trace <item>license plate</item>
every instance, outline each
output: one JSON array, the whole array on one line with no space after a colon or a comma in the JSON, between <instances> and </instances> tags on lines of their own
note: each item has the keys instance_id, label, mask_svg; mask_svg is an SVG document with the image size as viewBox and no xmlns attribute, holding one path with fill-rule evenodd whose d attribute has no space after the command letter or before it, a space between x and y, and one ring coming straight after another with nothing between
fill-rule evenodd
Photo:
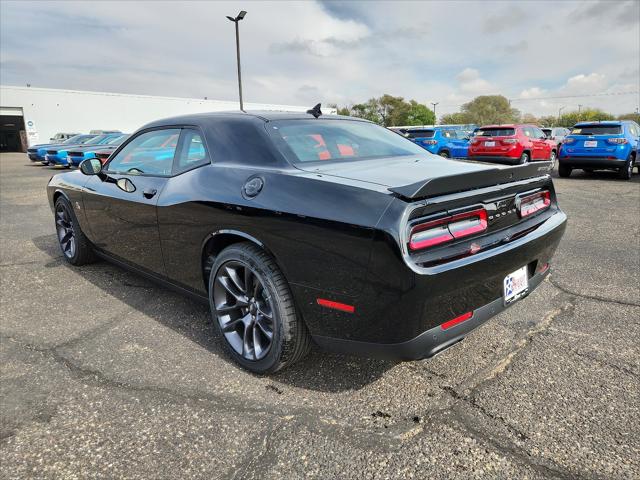
<instances>
[{"instance_id":1,"label":"license plate","mask_svg":"<svg viewBox=\"0 0 640 480\"><path fill-rule=\"evenodd\" d=\"M528 289L528 280L527 267L525 266L506 276L503 283L504 287L504 301L505 305L515 301L527 293Z\"/></svg>"},{"instance_id":2,"label":"license plate","mask_svg":"<svg viewBox=\"0 0 640 480\"><path fill-rule=\"evenodd\" d=\"M495 146L495 142L493 141L488 141L484 143L485 147L493 147Z\"/></svg>"},{"instance_id":3,"label":"license plate","mask_svg":"<svg viewBox=\"0 0 640 480\"><path fill-rule=\"evenodd\" d=\"M598 143L597 141L585 141L584 143L584 147L597 147Z\"/></svg>"}]
</instances>

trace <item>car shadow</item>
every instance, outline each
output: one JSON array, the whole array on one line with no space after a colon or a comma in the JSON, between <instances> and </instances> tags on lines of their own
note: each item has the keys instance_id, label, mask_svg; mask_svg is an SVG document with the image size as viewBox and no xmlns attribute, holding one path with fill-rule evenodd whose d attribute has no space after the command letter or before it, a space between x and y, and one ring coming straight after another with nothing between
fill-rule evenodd
<instances>
[{"instance_id":1,"label":"car shadow","mask_svg":"<svg viewBox=\"0 0 640 480\"><path fill-rule=\"evenodd\" d=\"M636 182L640 181L640 175L637 174L635 170L630 180L622 179L619 176L618 172L602 170L598 171L598 170L591 172L587 172L580 169L575 169L577 170L573 170L568 180L574 179L589 180L608 180L624 182ZM557 174L553 177L560 178Z\"/></svg>"},{"instance_id":2,"label":"car shadow","mask_svg":"<svg viewBox=\"0 0 640 480\"><path fill-rule=\"evenodd\" d=\"M234 367L238 368L222 347L222 340L215 330L208 306L195 301L186 303L184 296L151 281L135 273L103 261L82 267L73 267L63 260L55 234L32 238L34 246L52 258L44 264L46 268L61 267L69 269L106 293L135 309L144 315L182 335L212 353L224 359ZM394 366L396 362L326 352L313 344L310 354L294 365L271 376L272 381L309 390L331 393L360 389L380 378L386 371ZM174 316L166 311L158 312L157 302L144 302L142 296L150 299L157 298L166 298L169 309L176 308ZM126 295L126 287L136 287L141 291L140 296Z\"/></svg>"}]
</instances>

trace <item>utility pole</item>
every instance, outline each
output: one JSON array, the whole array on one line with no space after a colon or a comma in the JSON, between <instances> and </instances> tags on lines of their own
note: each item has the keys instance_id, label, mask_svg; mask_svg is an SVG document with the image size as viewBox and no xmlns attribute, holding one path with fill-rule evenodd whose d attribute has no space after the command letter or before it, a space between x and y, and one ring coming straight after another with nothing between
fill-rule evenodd
<instances>
[{"instance_id":1,"label":"utility pole","mask_svg":"<svg viewBox=\"0 0 640 480\"><path fill-rule=\"evenodd\" d=\"M582 104L579 104L578 107L578 119L582 118L581 117L581 112Z\"/></svg>"},{"instance_id":2,"label":"utility pole","mask_svg":"<svg viewBox=\"0 0 640 480\"><path fill-rule=\"evenodd\" d=\"M433 110L435 119L434 121L434 125L437 125L438 121L437 122L436 110L436 106L440 103L438 102L434 103L434 102L429 103L433 106Z\"/></svg>"},{"instance_id":3,"label":"utility pole","mask_svg":"<svg viewBox=\"0 0 640 480\"><path fill-rule=\"evenodd\" d=\"M238 81L239 91L239 98L240 110L244 112L243 103L242 93L241 72L240 55L239 32L239 22L246 16L247 12L242 10L235 18L230 16L226 16L227 19L235 23L236 44L237 62Z\"/></svg>"},{"instance_id":4,"label":"utility pole","mask_svg":"<svg viewBox=\"0 0 640 480\"><path fill-rule=\"evenodd\" d=\"M563 106L559 108L558 113L558 126L560 125L560 121L561 115L562 110L566 107L564 106Z\"/></svg>"}]
</instances>

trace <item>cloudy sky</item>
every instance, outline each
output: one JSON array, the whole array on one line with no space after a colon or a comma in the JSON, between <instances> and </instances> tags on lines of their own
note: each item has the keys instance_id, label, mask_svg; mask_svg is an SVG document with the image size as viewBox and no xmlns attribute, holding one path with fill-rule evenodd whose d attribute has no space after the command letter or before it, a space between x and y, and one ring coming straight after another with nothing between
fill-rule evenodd
<instances>
[{"instance_id":1,"label":"cloudy sky","mask_svg":"<svg viewBox=\"0 0 640 480\"><path fill-rule=\"evenodd\" d=\"M350 104L387 93L424 102L439 102L438 113L457 111L461 104L480 94L502 94L512 99L512 106L537 115L557 113L559 107L576 110L578 105L598 107L617 113L633 112L640 103L640 1L508 1L342 2L324 1L286 2L282 1L206 2L141 1L33 2L0 0L0 82L4 85L27 85L31 86L231 100L237 98L234 25L224 18L244 9L249 12L240 25L245 101L302 105L326 103Z\"/></svg>"}]
</instances>

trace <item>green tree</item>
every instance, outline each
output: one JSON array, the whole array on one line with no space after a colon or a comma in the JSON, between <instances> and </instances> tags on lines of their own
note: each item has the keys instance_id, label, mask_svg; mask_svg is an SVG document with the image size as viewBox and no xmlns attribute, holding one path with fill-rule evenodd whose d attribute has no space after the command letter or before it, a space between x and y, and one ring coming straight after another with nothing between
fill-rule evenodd
<instances>
[{"instance_id":1,"label":"green tree","mask_svg":"<svg viewBox=\"0 0 640 480\"><path fill-rule=\"evenodd\" d=\"M623 114L618 116L617 119L620 120L630 120L634 121L639 124L640 124L640 113L626 113L628 114Z\"/></svg>"},{"instance_id":2,"label":"green tree","mask_svg":"<svg viewBox=\"0 0 640 480\"><path fill-rule=\"evenodd\" d=\"M446 114L440 117L440 124L468 124L475 123L471 117L468 113L460 112L454 113Z\"/></svg>"},{"instance_id":3,"label":"green tree","mask_svg":"<svg viewBox=\"0 0 640 480\"><path fill-rule=\"evenodd\" d=\"M571 127L577 123L583 121L613 120L614 116L599 109L587 108L580 111L573 111L565 113L559 118L559 125L565 127Z\"/></svg>"},{"instance_id":4,"label":"green tree","mask_svg":"<svg viewBox=\"0 0 640 480\"><path fill-rule=\"evenodd\" d=\"M408 124L408 119L411 106L409 103L405 102L403 97L395 97L389 94L385 94L378 99L371 99L376 101L378 105L378 112L381 118L383 126L406 125Z\"/></svg>"},{"instance_id":5,"label":"green tree","mask_svg":"<svg viewBox=\"0 0 640 480\"><path fill-rule=\"evenodd\" d=\"M558 119L557 117L552 115L547 115L549 116L543 116L539 118L538 119L538 124L545 127L552 127L557 126Z\"/></svg>"},{"instance_id":6,"label":"green tree","mask_svg":"<svg viewBox=\"0 0 640 480\"><path fill-rule=\"evenodd\" d=\"M407 125L433 125L436 121L434 112L425 105L419 103L414 100L410 100L410 108L407 119Z\"/></svg>"},{"instance_id":7,"label":"green tree","mask_svg":"<svg viewBox=\"0 0 640 480\"><path fill-rule=\"evenodd\" d=\"M520 121L523 123L532 124L538 124L539 120L539 119L532 114L528 113L524 113L526 114L523 114Z\"/></svg>"},{"instance_id":8,"label":"green tree","mask_svg":"<svg viewBox=\"0 0 640 480\"><path fill-rule=\"evenodd\" d=\"M471 122L479 125L513 123L519 121L520 115L519 111L511 106L508 99L501 95L489 95L485 96L479 96L462 106L462 113L467 113Z\"/></svg>"}]
</instances>

